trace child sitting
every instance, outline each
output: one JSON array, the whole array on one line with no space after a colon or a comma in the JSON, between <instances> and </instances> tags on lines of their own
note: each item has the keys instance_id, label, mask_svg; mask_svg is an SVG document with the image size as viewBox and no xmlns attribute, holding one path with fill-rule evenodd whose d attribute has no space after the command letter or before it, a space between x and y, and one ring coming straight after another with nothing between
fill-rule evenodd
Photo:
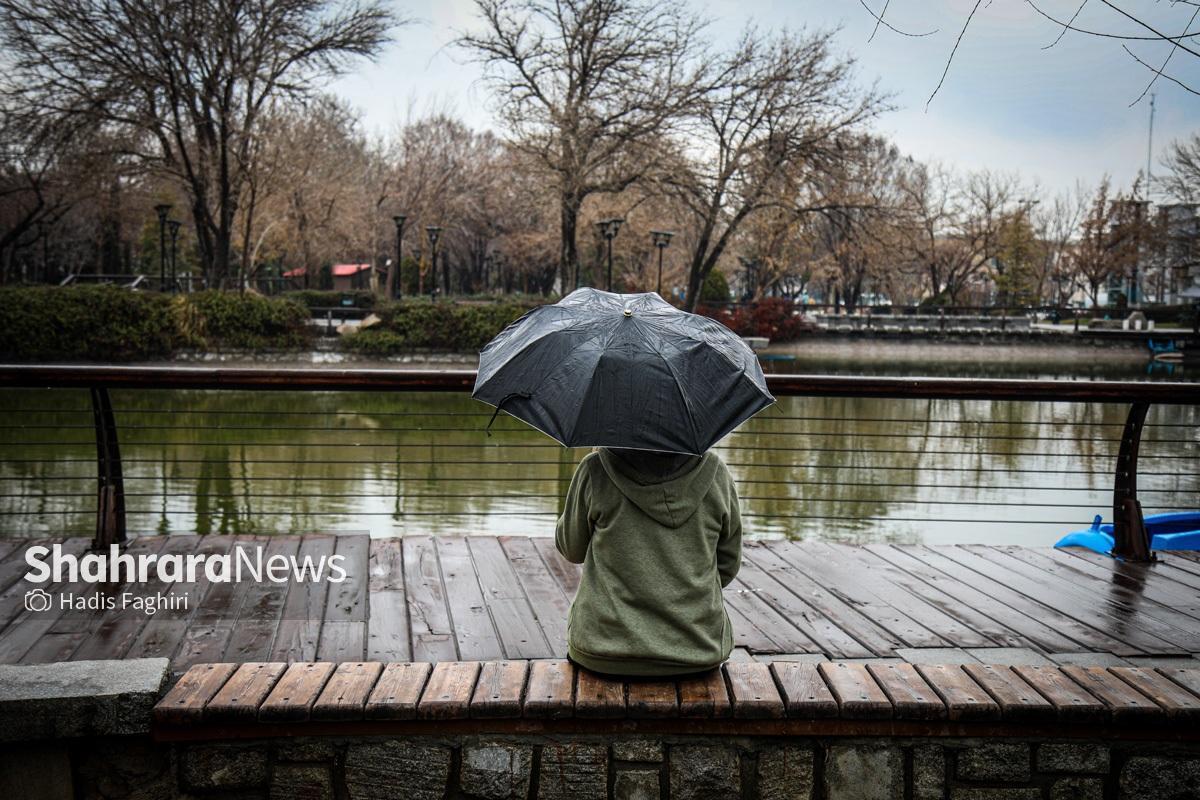
<instances>
[{"instance_id":1,"label":"child sitting","mask_svg":"<svg viewBox=\"0 0 1200 800\"><path fill-rule=\"evenodd\" d=\"M579 588L568 617L569 659L594 672L625 676L676 676L707 671L722 664L732 650L732 631L720 591L735 578L740 565L742 531L738 499L732 478L721 458L711 451L702 456L600 448L584 458L574 474L556 530L556 547L568 561L584 564Z\"/></svg>"}]
</instances>

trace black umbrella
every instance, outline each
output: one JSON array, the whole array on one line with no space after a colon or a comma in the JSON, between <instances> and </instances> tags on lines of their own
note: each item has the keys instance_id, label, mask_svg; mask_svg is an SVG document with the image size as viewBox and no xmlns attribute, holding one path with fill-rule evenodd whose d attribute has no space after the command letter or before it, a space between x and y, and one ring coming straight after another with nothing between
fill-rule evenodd
<instances>
[{"instance_id":1,"label":"black umbrella","mask_svg":"<svg viewBox=\"0 0 1200 800\"><path fill-rule=\"evenodd\" d=\"M756 357L740 337L713 319L679 311L655 293L619 294L588 288L578 289L556 304L535 308L507 327L483 349L473 396L524 421L567 446L600 446L700 454L752 415L774 402Z\"/></svg>"}]
</instances>

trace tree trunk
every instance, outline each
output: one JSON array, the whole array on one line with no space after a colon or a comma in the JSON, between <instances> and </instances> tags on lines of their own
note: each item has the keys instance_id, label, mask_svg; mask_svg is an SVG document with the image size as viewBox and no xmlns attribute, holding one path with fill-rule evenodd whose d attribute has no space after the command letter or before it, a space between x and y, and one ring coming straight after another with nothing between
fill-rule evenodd
<instances>
[{"instance_id":1,"label":"tree trunk","mask_svg":"<svg viewBox=\"0 0 1200 800\"><path fill-rule=\"evenodd\" d=\"M582 198L570 193L564 193L561 198L561 240L558 278L561 286L561 294L565 295L572 291L578 283L579 264L577 242L578 219L582 204Z\"/></svg>"}]
</instances>

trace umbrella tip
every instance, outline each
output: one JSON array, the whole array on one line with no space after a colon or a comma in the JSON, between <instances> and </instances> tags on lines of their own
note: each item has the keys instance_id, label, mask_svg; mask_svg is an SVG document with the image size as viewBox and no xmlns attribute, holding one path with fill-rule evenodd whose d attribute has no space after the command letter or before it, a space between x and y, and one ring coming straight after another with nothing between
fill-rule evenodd
<instances>
[{"instance_id":1,"label":"umbrella tip","mask_svg":"<svg viewBox=\"0 0 1200 800\"><path fill-rule=\"evenodd\" d=\"M631 317L633 312L629 307L625 308L623 313L625 317Z\"/></svg>"}]
</instances>

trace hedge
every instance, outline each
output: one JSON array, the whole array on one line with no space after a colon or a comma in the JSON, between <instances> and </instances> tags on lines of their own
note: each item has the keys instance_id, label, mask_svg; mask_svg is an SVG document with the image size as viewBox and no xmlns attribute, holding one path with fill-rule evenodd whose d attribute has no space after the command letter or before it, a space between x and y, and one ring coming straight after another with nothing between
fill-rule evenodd
<instances>
[{"instance_id":1,"label":"hedge","mask_svg":"<svg viewBox=\"0 0 1200 800\"><path fill-rule=\"evenodd\" d=\"M305 347L309 344L308 310L295 301L244 294L209 291L177 296L133 291L111 286L82 286L74 287L0 287L0 356L9 360L69 360L124 361L166 358L181 349L279 349Z\"/></svg>"},{"instance_id":2,"label":"hedge","mask_svg":"<svg viewBox=\"0 0 1200 800\"><path fill-rule=\"evenodd\" d=\"M279 296L301 303L309 309L320 308L338 308L347 306L362 309L373 309L376 304L376 297L374 293L364 290L343 291L323 290L301 290L285 292Z\"/></svg>"},{"instance_id":3,"label":"hedge","mask_svg":"<svg viewBox=\"0 0 1200 800\"><path fill-rule=\"evenodd\" d=\"M392 355L416 349L424 349L461 352L479 351L506 326L534 307L538 303L490 302L468 303L430 302L416 299L385 305L375 311L382 321L378 324L347 336L343 341L344 347L354 352L377 356Z\"/></svg>"}]
</instances>

